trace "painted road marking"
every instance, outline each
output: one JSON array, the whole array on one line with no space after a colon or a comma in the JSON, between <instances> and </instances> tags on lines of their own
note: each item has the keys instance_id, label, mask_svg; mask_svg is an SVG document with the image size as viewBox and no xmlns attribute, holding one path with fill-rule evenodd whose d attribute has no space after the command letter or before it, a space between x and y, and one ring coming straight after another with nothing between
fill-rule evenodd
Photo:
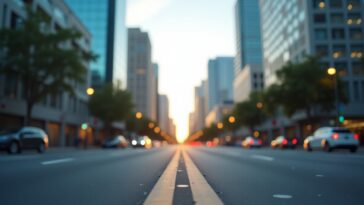
<instances>
[{"instance_id":1,"label":"painted road marking","mask_svg":"<svg viewBox=\"0 0 364 205\"><path fill-rule=\"evenodd\" d=\"M159 204L168 205L172 205L173 203L173 197L175 189L176 178L178 166L178 164L180 157L180 149L177 149L177 150L174 156L164 172L157 182L148 196L144 203L146 205L161 205Z\"/></svg>"},{"instance_id":2,"label":"painted road marking","mask_svg":"<svg viewBox=\"0 0 364 205\"><path fill-rule=\"evenodd\" d=\"M186 184L179 184L178 183L177 188L188 188L190 186Z\"/></svg>"},{"instance_id":3,"label":"painted road marking","mask_svg":"<svg viewBox=\"0 0 364 205\"><path fill-rule=\"evenodd\" d=\"M49 165L63 163L74 161L74 159L72 158L64 158L66 159L62 159L47 161L41 162L42 165Z\"/></svg>"},{"instance_id":4,"label":"painted road marking","mask_svg":"<svg viewBox=\"0 0 364 205\"><path fill-rule=\"evenodd\" d=\"M320 178L325 176L321 174L317 174L314 176L319 177L320 177Z\"/></svg>"},{"instance_id":5,"label":"painted road marking","mask_svg":"<svg viewBox=\"0 0 364 205\"><path fill-rule=\"evenodd\" d=\"M252 155L251 158L263 160L268 161L273 161L274 159L274 158L266 156L260 155Z\"/></svg>"},{"instance_id":6,"label":"painted road marking","mask_svg":"<svg viewBox=\"0 0 364 205\"><path fill-rule=\"evenodd\" d=\"M187 174L189 179L192 193L195 204L200 205L204 204L213 205L222 205L223 203L211 187L207 182L196 166L188 155L184 149L182 152L183 153L183 157L185 161L185 165L187 170Z\"/></svg>"},{"instance_id":7,"label":"painted road marking","mask_svg":"<svg viewBox=\"0 0 364 205\"><path fill-rule=\"evenodd\" d=\"M275 194L274 193L273 198L286 199L290 199L293 197L291 195L281 194Z\"/></svg>"}]
</instances>

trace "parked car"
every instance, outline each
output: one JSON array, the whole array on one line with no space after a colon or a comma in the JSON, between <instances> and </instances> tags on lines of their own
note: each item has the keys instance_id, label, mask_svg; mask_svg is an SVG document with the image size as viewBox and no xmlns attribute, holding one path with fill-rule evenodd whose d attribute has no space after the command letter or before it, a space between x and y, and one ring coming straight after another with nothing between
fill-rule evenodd
<instances>
[{"instance_id":1,"label":"parked car","mask_svg":"<svg viewBox=\"0 0 364 205\"><path fill-rule=\"evenodd\" d=\"M262 145L263 144L261 139L255 138L248 136L250 137L247 137L243 140L242 145L243 147L248 148L260 148Z\"/></svg>"},{"instance_id":2,"label":"parked car","mask_svg":"<svg viewBox=\"0 0 364 205\"><path fill-rule=\"evenodd\" d=\"M336 149L343 148L348 149L353 153L357 151L359 144L359 138L358 134L355 134L346 128L338 127L322 127L315 131L313 136L310 136L304 140L304 149L311 151L315 149L322 149L328 152L330 152Z\"/></svg>"},{"instance_id":3,"label":"parked car","mask_svg":"<svg viewBox=\"0 0 364 205\"><path fill-rule=\"evenodd\" d=\"M279 148L283 149L288 148L295 149L298 143L298 140L295 138L288 138L284 136L279 136L274 140L272 140L271 145L272 148Z\"/></svg>"},{"instance_id":4,"label":"parked car","mask_svg":"<svg viewBox=\"0 0 364 205\"><path fill-rule=\"evenodd\" d=\"M7 150L9 154L14 154L19 153L23 150L28 149L36 149L39 153L43 153L48 147L48 136L42 129L34 127L21 127L23 128L8 130L3 130L0 134L0 149L3 150Z\"/></svg>"},{"instance_id":5,"label":"parked car","mask_svg":"<svg viewBox=\"0 0 364 205\"><path fill-rule=\"evenodd\" d=\"M131 141L132 147L137 148L139 147L144 148L151 148L152 146L152 140L147 136L141 136L136 138Z\"/></svg>"},{"instance_id":6,"label":"parked car","mask_svg":"<svg viewBox=\"0 0 364 205\"><path fill-rule=\"evenodd\" d=\"M108 140L105 140L102 146L104 147L102 148L124 148L128 147L128 142L125 138L125 137L121 135L118 135Z\"/></svg>"}]
</instances>

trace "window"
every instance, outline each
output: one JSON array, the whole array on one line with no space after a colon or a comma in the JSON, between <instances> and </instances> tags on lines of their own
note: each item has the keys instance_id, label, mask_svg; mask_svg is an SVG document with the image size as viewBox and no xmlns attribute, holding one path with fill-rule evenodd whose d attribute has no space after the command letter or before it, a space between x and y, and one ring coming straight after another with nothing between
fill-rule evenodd
<instances>
[{"instance_id":1,"label":"window","mask_svg":"<svg viewBox=\"0 0 364 205\"><path fill-rule=\"evenodd\" d=\"M351 25L353 24L360 25L362 23L362 19L360 13L352 13L348 14L348 17L347 24Z\"/></svg>"},{"instance_id":2,"label":"window","mask_svg":"<svg viewBox=\"0 0 364 205\"><path fill-rule=\"evenodd\" d=\"M354 96L352 97L354 97L354 101L358 101L360 100L359 85L358 81L354 81L353 84L353 92Z\"/></svg>"},{"instance_id":3,"label":"window","mask_svg":"<svg viewBox=\"0 0 364 205\"><path fill-rule=\"evenodd\" d=\"M363 50L364 50L362 45L352 45L351 48L351 58L362 58L363 56Z\"/></svg>"},{"instance_id":4,"label":"window","mask_svg":"<svg viewBox=\"0 0 364 205\"><path fill-rule=\"evenodd\" d=\"M313 0L313 7L315 8L324 9L326 7L325 0Z\"/></svg>"},{"instance_id":5,"label":"window","mask_svg":"<svg viewBox=\"0 0 364 205\"><path fill-rule=\"evenodd\" d=\"M333 8L341 8L343 5L343 1L341 0L330 0L329 3L330 3L330 7Z\"/></svg>"},{"instance_id":6,"label":"window","mask_svg":"<svg viewBox=\"0 0 364 205\"><path fill-rule=\"evenodd\" d=\"M326 23L326 15L324 14L315 14L314 18L314 22L317 23Z\"/></svg>"},{"instance_id":7,"label":"window","mask_svg":"<svg viewBox=\"0 0 364 205\"><path fill-rule=\"evenodd\" d=\"M348 0L347 9L350 10L355 9L359 9L360 7L360 3L361 5L360 0Z\"/></svg>"},{"instance_id":8,"label":"window","mask_svg":"<svg viewBox=\"0 0 364 205\"><path fill-rule=\"evenodd\" d=\"M356 76L364 76L364 65L362 63L358 62L354 62L352 63L352 67L353 75Z\"/></svg>"},{"instance_id":9,"label":"window","mask_svg":"<svg viewBox=\"0 0 364 205\"><path fill-rule=\"evenodd\" d=\"M363 34L361 29L360 28L356 28L354 29L350 29L349 33L351 41L352 40L362 40L363 38Z\"/></svg>"},{"instance_id":10,"label":"window","mask_svg":"<svg viewBox=\"0 0 364 205\"><path fill-rule=\"evenodd\" d=\"M345 39L345 33L344 29L340 28L334 28L336 29L332 29L332 38L336 40Z\"/></svg>"},{"instance_id":11,"label":"window","mask_svg":"<svg viewBox=\"0 0 364 205\"><path fill-rule=\"evenodd\" d=\"M315 32L315 38L318 40L326 40L327 38L327 33L326 29L316 29Z\"/></svg>"},{"instance_id":12,"label":"window","mask_svg":"<svg viewBox=\"0 0 364 205\"><path fill-rule=\"evenodd\" d=\"M344 81L342 85L343 85L344 94L347 99L350 99L350 95L349 84L347 81Z\"/></svg>"},{"instance_id":13,"label":"window","mask_svg":"<svg viewBox=\"0 0 364 205\"><path fill-rule=\"evenodd\" d=\"M16 29L20 27L22 23L22 20L16 13L12 12L11 15L11 19L10 26L12 29Z\"/></svg>"},{"instance_id":14,"label":"window","mask_svg":"<svg viewBox=\"0 0 364 205\"><path fill-rule=\"evenodd\" d=\"M346 55L346 49L345 45L334 45L333 48L333 57L335 58L339 58Z\"/></svg>"},{"instance_id":15,"label":"window","mask_svg":"<svg viewBox=\"0 0 364 205\"><path fill-rule=\"evenodd\" d=\"M344 23L344 15L341 13L335 13L331 14L331 22L333 23L340 24Z\"/></svg>"},{"instance_id":16,"label":"window","mask_svg":"<svg viewBox=\"0 0 364 205\"><path fill-rule=\"evenodd\" d=\"M337 70L339 76L343 77L348 75L348 71L347 64L346 62L338 62L334 63L334 66Z\"/></svg>"},{"instance_id":17,"label":"window","mask_svg":"<svg viewBox=\"0 0 364 205\"><path fill-rule=\"evenodd\" d=\"M320 45L316 46L316 54L322 57L327 57L328 55L328 46L324 45Z\"/></svg>"},{"instance_id":18,"label":"window","mask_svg":"<svg viewBox=\"0 0 364 205\"><path fill-rule=\"evenodd\" d=\"M325 70L329 68L330 66L331 65L327 62L320 62L319 65L321 69L325 69Z\"/></svg>"}]
</instances>

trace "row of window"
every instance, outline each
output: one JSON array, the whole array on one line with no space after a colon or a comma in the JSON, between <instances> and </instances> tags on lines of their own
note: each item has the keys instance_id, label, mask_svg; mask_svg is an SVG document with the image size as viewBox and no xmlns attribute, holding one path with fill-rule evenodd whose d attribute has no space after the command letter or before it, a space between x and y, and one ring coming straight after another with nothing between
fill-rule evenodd
<instances>
[{"instance_id":1,"label":"row of window","mask_svg":"<svg viewBox=\"0 0 364 205\"><path fill-rule=\"evenodd\" d=\"M315 39L318 40L328 40L329 38L329 32L331 35L331 39L334 40L344 40L348 37L346 37L346 33L344 28L335 28L331 29L331 31L325 28L318 28L314 30ZM350 28L348 33L349 35L349 39L352 40L363 40L363 32L361 28Z\"/></svg>"},{"instance_id":2,"label":"row of window","mask_svg":"<svg viewBox=\"0 0 364 205\"><path fill-rule=\"evenodd\" d=\"M362 17L360 13L350 13L347 18L345 18L343 13L331 13L330 16L330 22L334 24L343 24L345 23L349 25L358 25L362 24ZM329 21L326 14L320 13L314 15L314 22L317 24L323 24L329 22Z\"/></svg>"},{"instance_id":3,"label":"row of window","mask_svg":"<svg viewBox=\"0 0 364 205\"><path fill-rule=\"evenodd\" d=\"M333 58L337 59L338 58L351 56L349 57L353 58L357 58L359 59L363 57L364 47L363 45L351 45L350 50L349 52L345 45L337 44L336 44L332 46L332 52L331 54ZM329 46L327 45L317 45L316 48L316 53L323 57L332 57L330 56L329 55Z\"/></svg>"},{"instance_id":4,"label":"row of window","mask_svg":"<svg viewBox=\"0 0 364 205\"><path fill-rule=\"evenodd\" d=\"M335 62L333 66L334 67L338 70L338 72L339 76L343 77L348 76L349 72L349 66L348 62ZM364 67L363 63L359 62L353 62L351 63L352 71L352 76L364 76ZM330 67L330 64L327 62L321 62L320 65L321 68L326 69Z\"/></svg>"},{"instance_id":5,"label":"row of window","mask_svg":"<svg viewBox=\"0 0 364 205\"><path fill-rule=\"evenodd\" d=\"M328 7L331 8L338 9L346 7L349 10L355 9L359 9L361 8L361 4L360 0L313 0L313 8L320 9L324 9Z\"/></svg>"}]
</instances>

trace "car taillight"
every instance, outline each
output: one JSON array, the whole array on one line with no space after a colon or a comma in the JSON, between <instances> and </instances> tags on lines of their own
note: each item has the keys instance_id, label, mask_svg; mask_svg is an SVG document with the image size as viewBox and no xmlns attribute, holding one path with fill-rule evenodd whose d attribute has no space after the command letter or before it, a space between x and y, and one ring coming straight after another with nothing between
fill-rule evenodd
<instances>
[{"instance_id":1,"label":"car taillight","mask_svg":"<svg viewBox=\"0 0 364 205\"><path fill-rule=\"evenodd\" d=\"M297 139L293 139L292 142L292 144L296 145L298 142L298 140Z\"/></svg>"},{"instance_id":2,"label":"car taillight","mask_svg":"<svg viewBox=\"0 0 364 205\"><path fill-rule=\"evenodd\" d=\"M339 139L339 134L337 133L333 133L331 137L333 137L331 138L335 140Z\"/></svg>"},{"instance_id":3,"label":"car taillight","mask_svg":"<svg viewBox=\"0 0 364 205\"><path fill-rule=\"evenodd\" d=\"M250 145L254 145L254 140L250 140L249 143Z\"/></svg>"},{"instance_id":4,"label":"car taillight","mask_svg":"<svg viewBox=\"0 0 364 205\"><path fill-rule=\"evenodd\" d=\"M262 140L259 140L258 143L260 145L264 144L263 143Z\"/></svg>"},{"instance_id":5,"label":"car taillight","mask_svg":"<svg viewBox=\"0 0 364 205\"><path fill-rule=\"evenodd\" d=\"M359 135L358 134L354 134L354 138L355 140L359 140Z\"/></svg>"},{"instance_id":6,"label":"car taillight","mask_svg":"<svg viewBox=\"0 0 364 205\"><path fill-rule=\"evenodd\" d=\"M288 144L288 143L287 139L284 139L282 143L284 145Z\"/></svg>"}]
</instances>

